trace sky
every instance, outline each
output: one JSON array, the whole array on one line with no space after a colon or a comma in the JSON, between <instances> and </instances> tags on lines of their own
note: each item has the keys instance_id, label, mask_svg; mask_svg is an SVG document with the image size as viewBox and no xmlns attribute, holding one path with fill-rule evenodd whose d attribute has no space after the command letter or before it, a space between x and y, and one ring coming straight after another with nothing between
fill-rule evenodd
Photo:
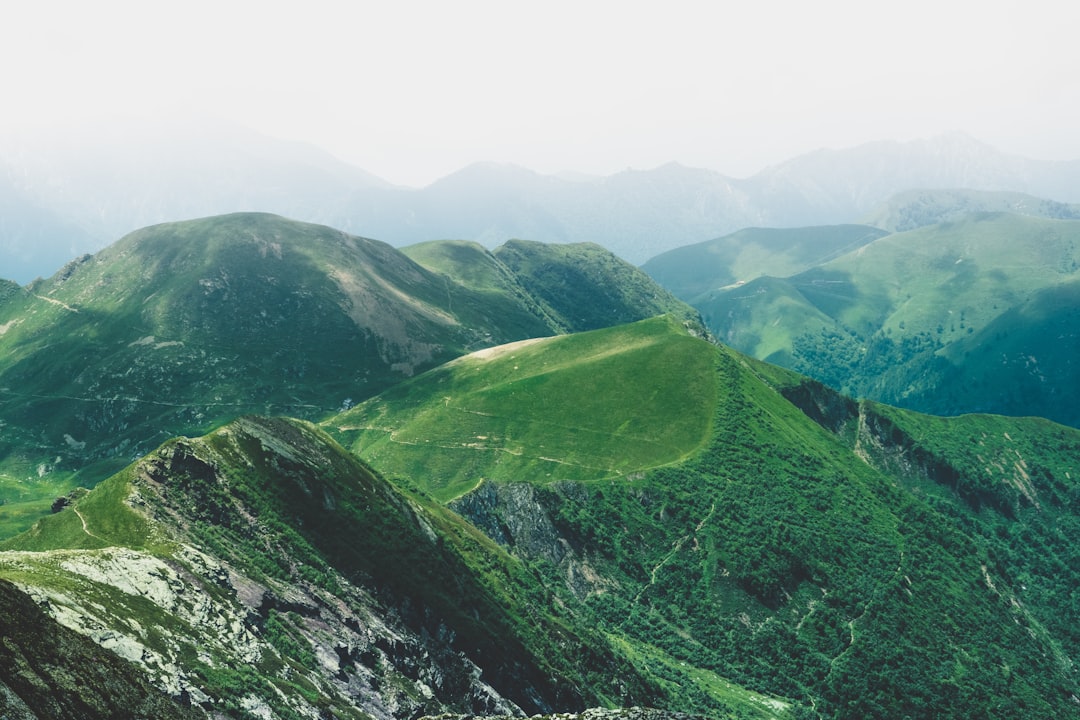
<instances>
[{"instance_id":1,"label":"sky","mask_svg":"<svg viewBox=\"0 0 1080 720\"><path fill-rule=\"evenodd\" d=\"M513 162L543 173L570 171L606 175L629 168L647 169L672 161L742 177L801 153L880 140L907 140L961 130L1006 152L1046 159L1080 159L1080 45L1073 36L1080 12L1061 0L913 0L883 3L872 0L717 0L712 2L506 1L289 2L108 0L78 1L36 0L5 9L0 34L0 134L42 133L132 117L151 124L169 117L207 116L233 122L275 137L310 142L393 183L420 187L475 161Z\"/></svg>"}]
</instances>

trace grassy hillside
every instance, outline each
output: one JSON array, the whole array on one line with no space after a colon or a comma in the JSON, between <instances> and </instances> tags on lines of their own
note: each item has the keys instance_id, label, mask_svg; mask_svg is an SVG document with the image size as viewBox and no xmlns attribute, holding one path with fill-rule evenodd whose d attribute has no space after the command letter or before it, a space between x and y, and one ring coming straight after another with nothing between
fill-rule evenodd
<instances>
[{"instance_id":1,"label":"grassy hillside","mask_svg":"<svg viewBox=\"0 0 1080 720\"><path fill-rule=\"evenodd\" d=\"M631 322L666 313L700 326L696 311L670 294L638 269L593 243L556 244L511 240L490 252L477 243L465 241L433 241L403 248L402 252L424 267L478 293L516 299L528 317L541 317L556 332L578 332Z\"/></svg>"},{"instance_id":2,"label":"grassy hillside","mask_svg":"<svg viewBox=\"0 0 1080 720\"><path fill-rule=\"evenodd\" d=\"M390 246L328 228L261 214L238 214L156 226L131 234L100 253L73 261L54 277L22 288L7 282L0 290L0 537L22 529L76 484L91 485L171 436L202 434L230 419L249 412L319 418L346 407L416 373L472 350L517 340L652 316L671 305L690 317L696 313L599 247L555 249L529 245L532 256L549 260L513 273L489 253L461 245L455 247L477 256L433 272ZM550 298L556 296L590 310L579 318ZM484 263L503 280L481 281Z\"/></svg>"},{"instance_id":3,"label":"grassy hillside","mask_svg":"<svg viewBox=\"0 0 1080 720\"><path fill-rule=\"evenodd\" d=\"M510 480L526 477L583 480L629 476L648 468L676 462L699 450L708 438L718 387L711 369L715 361L712 347L688 334L674 318L662 317L615 328L500 347L471 354L399 385L329 421L355 452L393 478L407 478L443 501L471 489L479 479Z\"/></svg>"},{"instance_id":4,"label":"grassy hillside","mask_svg":"<svg viewBox=\"0 0 1080 720\"><path fill-rule=\"evenodd\" d=\"M1063 422L1076 423L1073 406L1057 389L1074 386L1078 379L1072 359L1075 294L1071 289L1080 277L1080 221L1047 219L1005 214L978 214L959 221L891 235L826 264L782 280L761 279L737 288L716 292L696 303L711 330L737 348L811 375L850 394L922 410L952 414L987 410L1017 415L1040 415Z\"/></svg>"},{"instance_id":5,"label":"grassy hillside","mask_svg":"<svg viewBox=\"0 0 1080 720\"><path fill-rule=\"evenodd\" d=\"M762 276L785 277L807 270L860 247L886 234L883 230L863 225L836 225L798 228L747 228L723 237L675 249L652 258L642 266L643 270L678 297L696 306L711 292L733 285L745 283Z\"/></svg>"},{"instance_id":6,"label":"grassy hillside","mask_svg":"<svg viewBox=\"0 0 1080 720\"><path fill-rule=\"evenodd\" d=\"M512 239L495 249L492 254L515 275L530 294L537 299L562 330L573 332L596 329L631 322L663 313L696 325L698 321L697 313L651 279L645 273L596 244L590 243L555 245ZM642 307L650 309L646 314L641 311Z\"/></svg>"},{"instance_id":7,"label":"grassy hillside","mask_svg":"<svg viewBox=\"0 0 1080 720\"><path fill-rule=\"evenodd\" d=\"M329 424L344 427L355 451L402 482L431 491L541 573L561 601L595 624L664 687L683 689L686 710L725 683L779 696L757 709L829 717L1025 717L1073 712L1070 698L1080 689L1074 667L1080 648L1068 623L1076 574L1067 537L1079 514L1080 432L1045 422L1001 418L944 420L849 400L810 380L686 336L673 324L653 322L579 336L584 367L605 342L615 363L601 374L563 360L544 376L543 394L513 393L515 364L525 390L546 353L572 352L571 337L506 350L498 360L462 359L356 408ZM678 461L643 463L619 476L606 468L605 454L622 441L610 428L622 418L671 418L675 407L711 407L708 434ZM671 397L668 375L660 371L641 373L629 340L647 332L674 357L703 357L679 375L702 405ZM586 445L550 426L551 408L540 397L581 399L557 410L580 434L602 430ZM586 393L589 376L602 383L604 392ZM582 472L591 453L598 473ZM611 394L608 385L632 390Z\"/></svg>"}]
</instances>

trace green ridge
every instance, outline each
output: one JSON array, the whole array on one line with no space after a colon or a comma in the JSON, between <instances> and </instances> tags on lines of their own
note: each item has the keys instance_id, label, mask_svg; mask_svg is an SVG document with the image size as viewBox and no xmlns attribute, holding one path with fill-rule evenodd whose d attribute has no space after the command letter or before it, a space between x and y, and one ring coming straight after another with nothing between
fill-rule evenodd
<instances>
[{"instance_id":1,"label":"green ridge","mask_svg":"<svg viewBox=\"0 0 1080 720\"><path fill-rule=\"evenodd\" d=\"M403 379L473 350L516 340L637 320L673 309L689 319L697 315L638 271L597 246L552 247L522 243L529 261L512 269L485 249L466 243L434 243L413 249L420 263L386 244L324 227L255 212L153 226L131 234L99 253L74 260L53 277L21 288L9 282L0 286L0 538L26 528L57 498L79 485L91 486L171 436L201 434L246 413L319 419L373 395ZM592 310L576 317L560 299Z\"/></svg>"},{"instance_id":2,"label":"green ridge","mask_svg":"<svg viewBox=\"0 0 1080 720\"><path fill-rule=\"evenodd\" d=\"M382 428L345 430L352 448L400 482L455 499L452 506L536 568L561 599L615 639L640 669L684 689L680 709L700 711L720 677L748 690L779 697L790 713L831 717L1024 717L1067 712L1078 685L1072 662L1080 653L1074 631L1054 613L1071 612L1070 587L1080 579L1068 566L1076 554L1063 541L1078 516L1076 471L1080 466L1080 432L1060 426L1005 418L945 420L853 401L813 381L680 334L671 322L654 321L504 350L498 362L463 359L399 387L328 423L336 428L363 419ZM697 344L707 362L680 375L685 386L701 383L694 373L707 373L717 391L697 393L712 409L705 442L678 461L624 475L554 476L534 461L503 471L505 452L474 453L480 459L466 465L452 428L461 423L466 437L476 429L451 417L462 387L492 393L498 404L474 406L490 437L513 437L524 427L546 428L544 404L537 395L513 393L514 371L531 375L553 351L576 352L584 369L604 342L635 393L667 387L664 373L638 372L632 341L648 331L676 358L682 342ZM627 408L625 395L607 394L596 404L583 391L598 374L561 362L544 394L557 398L580 395L576 416L583 425L602 427ZM1046 498L1041 507L1031 503L1004 448L995 446L992 462L1009 472L988 477L975 452L984 433L1004 434L1015 427L1034 496ZM516 447L524 458L558 449L584 466L591 452L597 464L620 440L576 446L557 439L558 432L536 430ZM630 403L649 416L667 417L679 405ZM535 536L546 516L564 545Z\"/></svg>"},{"instance_id":3,"label":"green ridge","mask_svg":"<svg viewBox=\"0 0 1080 720\"><path fill-rule=\"evenodd\" d=\"M886 236L826 264L783 279L764 278L710 294L695 301L712 333L741 350L807 374L852 395L942 414L982 411L1042 416L1077 425L1076 407L1057 389L1076 385L1075 330L1068 320L1075 314L1075 286L1080 280L1080 222L996 213L976 213L956 221Z\"/></svg>"},{"instance_id":4,"label":"green ridge","mask_svg":"<svg viewBox=\"0 0 1080 720\"><path fill-rule=\"evenodd\" d=\"M393 478L407 478L439 499L448 500L473 487L482 478L507 481L525 478L589 480L628 476L652 467L680 461L704 446L710 431L711 409L719 389L710 369L715 361L715 349L689 334L674 319L662 317L615 328L495 348L470 355L397 386L386 393L326 422L339 431L357 454Z\"/></svg>"}]
</instances>

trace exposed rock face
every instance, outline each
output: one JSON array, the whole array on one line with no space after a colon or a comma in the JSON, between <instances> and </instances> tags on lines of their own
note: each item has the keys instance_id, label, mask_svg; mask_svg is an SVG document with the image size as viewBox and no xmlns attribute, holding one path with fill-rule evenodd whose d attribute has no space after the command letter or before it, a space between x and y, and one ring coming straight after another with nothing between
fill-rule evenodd
<instances>
[{"instance_id":1,"label":"exposed rock face","mask_svg":"<svg viewBox=\"0 0 1080 720\"><path fill-rule=\"evenodd\" d=\"M556 565L560 564L570 551L569 545L558 534L545 509L536 498L536 491L533 485L525 483L495 484L483 481L477 488L451 503L451 507L502 546L516 551L525 557L545 559Z\"/></svg>"},{"instance_id":2,"label":"exposed rock face","mask_svg":"<svg viewBox=\"0 0 1080 720\"><path fill-rule=\"evenodd\" d=\"M839 393L818 381L807 378L797 385L782 388L781 393L785 398L821 426L835 433L842 432L849 422L857 418L859 414L858 403L850 398Z\"/></svg>"},{"instance_id":3,"label":"exposed rock face","mask_svg":"<svg viewBox=\"0 0 1080 720\"><path fill-rule=\"evenodd\" d=\"M13 720L88 720L122 718L150 718L166 720L184 720L202 717L202 711L182 706L151 685L133 664L101 649L95 642L58 624L38 607L32 599L7 582L0 581L0 689L0 717Z\"/></svg>"},{"instance_id":4,"label":"exposed rock face","mask_svg":"<svg viewBox=\"0 0 1080 720\"><path fill-rule=\"evenodd\" d=\"M329 539L348 534L341 518L331 519L339 504L370 503L376 516L397 512L434 551L440 539L421 514L391 488L360 476L347 482L370 483L362 495L347 495L341 486L319 485L319 475L346 462L333 450L286 422L270 427L245 419L222 433L218 445L181 438L132 466L128 478L126 506L147 524L149 534L132 547L114 546L0 553L0 570L33 578L23 589L56 621L140 668L156 687L213 715L241 712L258 717L320 717L328 706L340 717L401 718L448 711L521 716L522 709L493 687L502 674L528 671L519 667L480 669L487 656L471 659L455 642L456 630L430 608L409 595L386 593L362 572L346 574L325 564L299 534L282 534L280 527L251 496L239 491L231 474L258 464L300 494L292 503L309 503L299 525L326 522ZM63 511L70 524L93 546L111 542L93 510L76 505ZM537 693L537 707L550 706L550 700Z\"/></svg>"},{"instance_id":5,"label":"exposed rock face","mask_svg":"<svg viewBox=\"0 0 1080 720\"><path fill-rule=\"evenodd\" d=\"M608 584L558 531L535 486L527 483L495 483L483 481L473 490L450 503L450 507L499 544L523 558L547 561L565 573L566 584L577 597L583 598L594 592L602 592ZM573 493L580 487L573 483L561 483L558 492Z\"/></svg>"},{"instance_id":6,"label":"exposed rock face","mask_svg":"<svg viewBox=\"0 0 1080 720\"><path fill-rule=\"evenodd\" d=\"M649 708L633 707L615 709L591 708L578 713L560 713L548 715L531 716L530 720L695 720L695 716L681 713ZM443 715L430 718L423 718L420 720L509 720L498 716L474 716Z\"/></svg>"}]
</instances>

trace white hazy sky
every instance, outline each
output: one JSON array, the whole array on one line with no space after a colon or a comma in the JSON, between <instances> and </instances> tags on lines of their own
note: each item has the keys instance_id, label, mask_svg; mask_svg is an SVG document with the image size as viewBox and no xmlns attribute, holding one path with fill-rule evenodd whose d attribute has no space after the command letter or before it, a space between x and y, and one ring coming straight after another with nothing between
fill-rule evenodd
<instances>
[{"instance_id":1,"label":"white hazy sky","mask_svg":"<svg viewBox=\"0 0 1080 720\"><path fill-rule=\"evenodd\" d=\"M518 163L542 172L570 170L601 174L677 161L742 177L801 152L883 139L907 140L959 129L1009 152L1051 159L1080 159L1080 11L1064 0L750 0L705 2L513 1L248 2L244 1L15 0L0 15L0 131L84 123L117 115L195 112L231 120L277 137L309 141L392 182L420 186L478 159Z\"/></svg>"}]
</instances>

